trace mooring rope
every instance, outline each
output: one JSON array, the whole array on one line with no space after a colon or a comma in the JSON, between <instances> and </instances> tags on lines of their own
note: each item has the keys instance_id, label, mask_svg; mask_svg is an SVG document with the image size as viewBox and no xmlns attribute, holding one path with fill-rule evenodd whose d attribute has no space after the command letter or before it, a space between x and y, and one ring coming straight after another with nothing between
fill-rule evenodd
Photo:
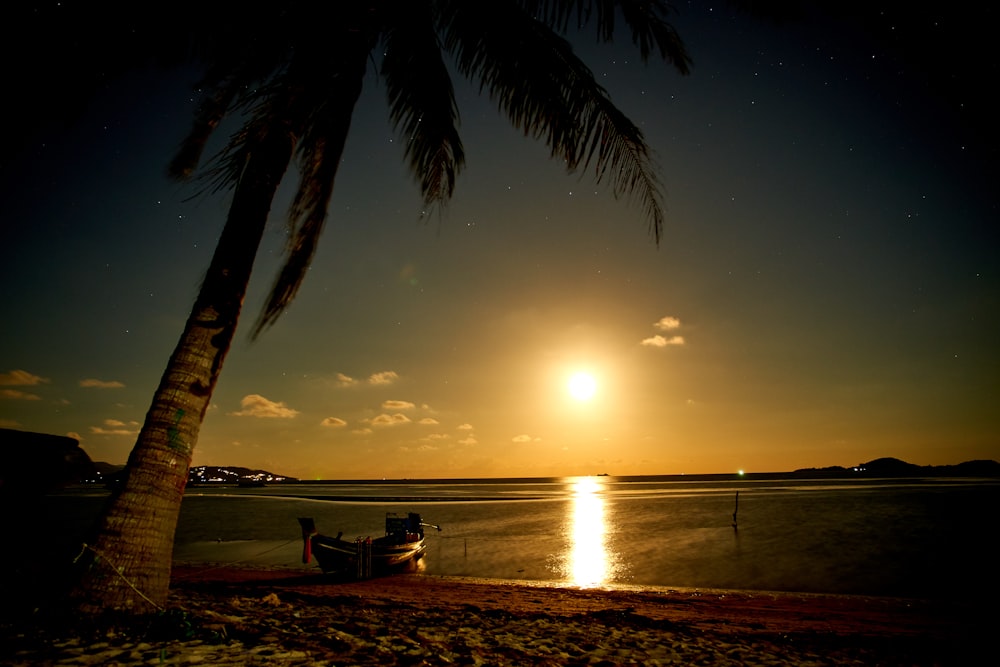
<instances>
[{"instance_id":1,"label":"mooring rope","mask_svg":"<svg viewBox=\"0 0 1000 667\"><path fill-rule=\"evenodd\" d=\"M159 611L164 611L164 608L159 605L147 596L117 568L112 565L112 561L106 556L94 547L84 542L79 553L73 560L73 564L76 564L83 555L86 550L90 550L100 559L104 559L111 566L111 570L119 577L137 594L143 599ZM287 546L297 541L297 539L293 539L242 559L223 563L216 566L203 569L202 572L208 572L230 566L239 564L258 557Z\"/></svg>"},{"instance_id":2,"label":"mooring rope","mask_svg":"<svg viewBox=\"0 0 1000 667\"><path fill-rule=\"evenodd\" d=\"M84 542L82 545L80 553L72 560L75 565L87 549L91 550L99 559L104 559L111 566L111 570L127 584L134 592L160 612L164 612L164 608L159 605L145 594L117 568L112 565L112 561L106 556L94 547Z\"/></svg>"},{"instance_id":3,"label":"mooring rope","mask_svg":"<svg viewBox=\"0 0 1000 667\"><path fill-rule=\"evenodd\" d=\"M201 568L199 572L209 572L231 566L240 564L271 552L285 547L300 540L296 538L249 556L243 559L221 563L212 567L205 568ZM178 579L182 579L186 577L178 577Z\"/></svg>"}]
</instances>

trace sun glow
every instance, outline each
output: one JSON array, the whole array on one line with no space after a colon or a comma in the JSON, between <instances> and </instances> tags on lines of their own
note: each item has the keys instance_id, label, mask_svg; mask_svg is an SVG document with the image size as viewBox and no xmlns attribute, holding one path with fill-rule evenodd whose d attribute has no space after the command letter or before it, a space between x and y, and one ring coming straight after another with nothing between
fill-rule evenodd
<instances>
[{"instance_id":1,"label":"sun glow","mask_svg":"<svg viewBox=\"0 0 1000 667\"><path fill-rule=\"evenodd\" d=\"M594 376L585 372L577 372L570 377L567 384L568 391L573 398L579 401L587 401L595 396L597 389L597 383Z\"/></svg>"}]
</instances>

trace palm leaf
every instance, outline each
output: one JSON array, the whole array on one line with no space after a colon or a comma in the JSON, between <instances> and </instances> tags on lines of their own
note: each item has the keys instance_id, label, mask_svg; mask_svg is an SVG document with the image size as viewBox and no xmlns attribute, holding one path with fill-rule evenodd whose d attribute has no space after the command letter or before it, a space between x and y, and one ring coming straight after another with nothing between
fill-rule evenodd
<instances>
[{"instance_id":1,"label":"palm leaf","mask_svg":"<svg viewBox=\"0 0 1000 667\"><path fill-rule=\"evenodd\" d=\"M562 33L594 23L599 41L611 42L615 37L616 20L619 15L630 30L632 42L638 47L643 62L647 62L655 49L661 58L670 63L682 74L688 74L691 62L683 43L675 29L666 19L674 12L672 4L661 0L521 0L521 4L530 15L535 16L554 29Z\"/></svg>"},{"instance_id":2,"label":"palm leaf","mask_svg":"<svg viewBox=\"0 0 1000 667\"><path fill-rule=\"evenodd\" d=\"M615 196L629 195L639 200L648 221L651 235L659 240L664 219L657 180L649 149L640 130L616 109L589 69L574 53L569 43L554 33L551 28L529 16L512 4L498 3L467 8L457 1L441 19L444 45L454 56L461 72L480 84L515 126L529 136L542 140L549 146L552 156L563 160L568 171L592 168L597 181L608 182ZM607 179L608 168L616 172L616 178Z\"/></svg>"},{"instance_id":3,"label":"palm leaf","mask_svg":"<svg viewBox=\"0 0 1000 667\"><path fill-rule=\"evenodd\" d=\"M274 323L295 298L313 257L326 220L328 208L350 127L353 110L361 92L370 45L368 38L361 34L341 40L341 46L319 68L313 54L302 54L282 79L280 86L283 91L294 91L287 101L286 114L291 118L301 137L296 157L300 175L299 186L288 213L289 242L286 248L286 258L273 284L267 300L250 335L253 339Z\"/></svg>"},{"instance_id":4,"label":"palm leaf","mask_svg":"<svg viewBox=\"0 0 1000 667\"><path fill-rule=\"evenodd\" d=\"M449 201L453 193L458 172L464 166L464 151L457 127L459 116L451 80L441 54L430 13L422 3L404 3L404 7L385 36L385 51L381 71L386 86L391 120L395 129L403 134L405 141L405 152L412 173L419 179L425 207Z\"/></svg>"}]
</instances>

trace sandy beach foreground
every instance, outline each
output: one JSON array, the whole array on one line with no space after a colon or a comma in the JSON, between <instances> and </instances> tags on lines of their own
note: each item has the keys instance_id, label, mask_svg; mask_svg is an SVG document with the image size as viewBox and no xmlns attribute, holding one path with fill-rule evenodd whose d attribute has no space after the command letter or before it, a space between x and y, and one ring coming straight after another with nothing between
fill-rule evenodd
<instances>
[{"instance_id":1,"label":"sandy beach foreground","mask_svg":"<svg viewBox=\"0 0 1000 667\"><path fill-rule=\"evenodd\" d=\"M93 634L33 628L30 623L4 624L2 663L10 665L725 665L981 665L982 638L997 617L967 602L926 601L890 598L702 590L584 590L499 581L459 579L410 574L356 582L335 582L310 570L193 566L176 566L168 612L169 632L153 626L140 631Z\"/></svg>"}]
</instances>

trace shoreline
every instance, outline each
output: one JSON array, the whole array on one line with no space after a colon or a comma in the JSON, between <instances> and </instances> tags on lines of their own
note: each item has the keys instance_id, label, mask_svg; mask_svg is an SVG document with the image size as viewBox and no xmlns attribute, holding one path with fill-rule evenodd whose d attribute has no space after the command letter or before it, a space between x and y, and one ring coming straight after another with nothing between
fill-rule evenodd
<instances>
[{"instance_id":1,"label":"shoreline","mask_svg":"<svg viewBox=\"0 0 1000 667\"><path fill-rule=\"evenodd\" d=\"M12 638L6 627L4 644L15 649L5 665L196 664L346 665L379 664L422 665L637 665L641 664L708 665L972 665L996 624L991 600L976 602L801 593L624 587L588 589L520 581L475 579L422 574L402 574L359 581L337 581L314 569L174 563L168 613L186 622L189 636L158 636L40 637L24 632Z\"/></svg>"}]
</instances>

